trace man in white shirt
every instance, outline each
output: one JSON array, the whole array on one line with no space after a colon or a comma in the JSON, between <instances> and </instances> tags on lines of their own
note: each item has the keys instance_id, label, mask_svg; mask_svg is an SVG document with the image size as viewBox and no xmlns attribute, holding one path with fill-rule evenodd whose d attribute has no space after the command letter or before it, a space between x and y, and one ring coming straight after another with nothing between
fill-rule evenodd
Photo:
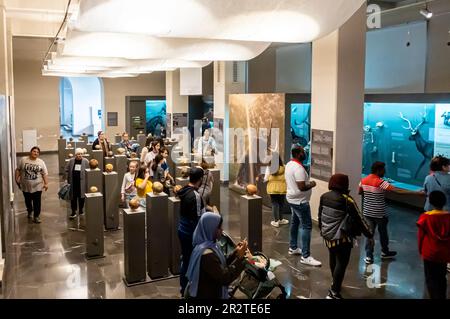
<instances>
[{"instance_id":1,"label":"man in white shirt","mask_svg":"<svg viewBox=\"0 0 450 319\"><path fill-rule=\"evenodd\" d=\"M306 158L306 154L302 146L297 146L292 149L292 160L286 165L285 176L287 187L287 192L286 199L290 206L292 213L292 217L290 233L289 255L302 255L301 259L301 263L312 266L321 266L321 262L314 259L310 254L310 246L312 226L311 212L309 203L311 195L311 189L317 185L314 181L310 182L308 174L302 163ZM300 224L302 229L302 250L298 246L298 235Z\"/></svg>"}]
</instances>

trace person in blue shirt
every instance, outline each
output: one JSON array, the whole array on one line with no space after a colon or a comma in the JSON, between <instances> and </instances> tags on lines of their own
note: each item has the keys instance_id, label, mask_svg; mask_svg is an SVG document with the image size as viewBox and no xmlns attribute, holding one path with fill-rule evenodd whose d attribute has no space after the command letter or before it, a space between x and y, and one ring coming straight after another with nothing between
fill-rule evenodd
<instances>
[{"instance_id":1,"label":"person in blue shirt","mask_svg":"<svg viewBox=\"0 0 450 319\"><path fill-rule=\"evenodd\" d=\"M429 201L429 194L434 191L440 191L445 194L447 199L447 203L443 209L448 211L450 208L450 159L443 156L435 156L431 161L430 166L431 174L426 177L424 183L424 191L427 197L424 209L424 211L431 211L433 208Z\"/></svg>"}]
</instances>

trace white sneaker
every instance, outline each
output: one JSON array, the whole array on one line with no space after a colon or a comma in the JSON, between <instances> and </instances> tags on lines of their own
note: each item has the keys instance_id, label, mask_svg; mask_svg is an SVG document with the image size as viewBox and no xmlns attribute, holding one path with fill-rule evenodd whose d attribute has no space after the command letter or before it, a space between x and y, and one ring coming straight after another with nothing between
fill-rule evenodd
<instances>
[{"instance_id":1,"label":"white sneaker","mask_svg":"<svg viewBox=\"0 0 450 319\"><path fill-rule=\"evenodd\" d=\"M302 251L300 248L296 248L296 249L289 248L289 252L288 250L289 255L301 255Z\"/></svg>"},{"instance_id":2,"label":"white sneaker","mask_svg":"<svg viewBox=\"0 0 450 319\"><path fill-rule=\"evenodd\" d=\"M271 221L271 225L274 227L278 227L277 228L279 227L279 222L275 221Z\"/></svg>"},{"instance_id":3,"label":"white sneaker","mask_svg":"<svg viewBox=\"0 0 450 319\"><path fill-rule=\"evenodd\" d=\"M306 258L302 257L301 258L300 262L303 264L311 266L318 267L322 265L320 261L315 260L312 256L310 256Z\"/></svg>"},{"instance_id":4,"label":"white sneaker","mask_svg":"<svg viewBox=\"0 0 450 319\"><path fill-rule=\"evenodd\" d=\"M289 220L285 219L281 219L279 222L280 225L285 225L289 224Z\"/></svg>"}]
</instances>

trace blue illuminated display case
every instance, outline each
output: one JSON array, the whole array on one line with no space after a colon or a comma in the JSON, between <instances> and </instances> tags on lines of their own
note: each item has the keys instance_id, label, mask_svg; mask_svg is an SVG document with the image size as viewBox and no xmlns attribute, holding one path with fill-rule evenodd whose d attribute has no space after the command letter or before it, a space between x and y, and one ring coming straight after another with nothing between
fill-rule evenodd
<instances>
[{"instance_id":1,"label":"blue illuminated display case","mask_svg":"<svg viewBox=\"0 0 450 319\"><path fill-rule=\"evenodd\" d=\"M422 186L425 178L429 173L429 163L433 156L439 155L450 156L450 103L391 103L374 102L364 104L363 151L363 175L370 174L371 164L376 161L386 162L386 178L401 188L416 190Z\"/></svg>"}]
</instances>

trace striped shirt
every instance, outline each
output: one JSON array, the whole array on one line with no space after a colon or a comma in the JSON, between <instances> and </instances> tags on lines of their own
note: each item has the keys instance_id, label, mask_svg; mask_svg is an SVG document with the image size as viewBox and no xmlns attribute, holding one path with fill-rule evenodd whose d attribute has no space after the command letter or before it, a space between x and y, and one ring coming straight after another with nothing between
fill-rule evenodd
<instances>
[{"instance_id":1,"label":"striped shirt","mask_svg":"<svg viewBox=\"0 0 450 319\"><path fill-rule=\"evenodd\" d=\"M360 189L363 193L363 212L364 216L376 218L384 218L387 214L386 209L385 192L388 190L392 190L394 187L386 181L385 181L378 176L374 174L370 174L370 175L362 179L359 185Z\"/></svg>"}]
</instances>

